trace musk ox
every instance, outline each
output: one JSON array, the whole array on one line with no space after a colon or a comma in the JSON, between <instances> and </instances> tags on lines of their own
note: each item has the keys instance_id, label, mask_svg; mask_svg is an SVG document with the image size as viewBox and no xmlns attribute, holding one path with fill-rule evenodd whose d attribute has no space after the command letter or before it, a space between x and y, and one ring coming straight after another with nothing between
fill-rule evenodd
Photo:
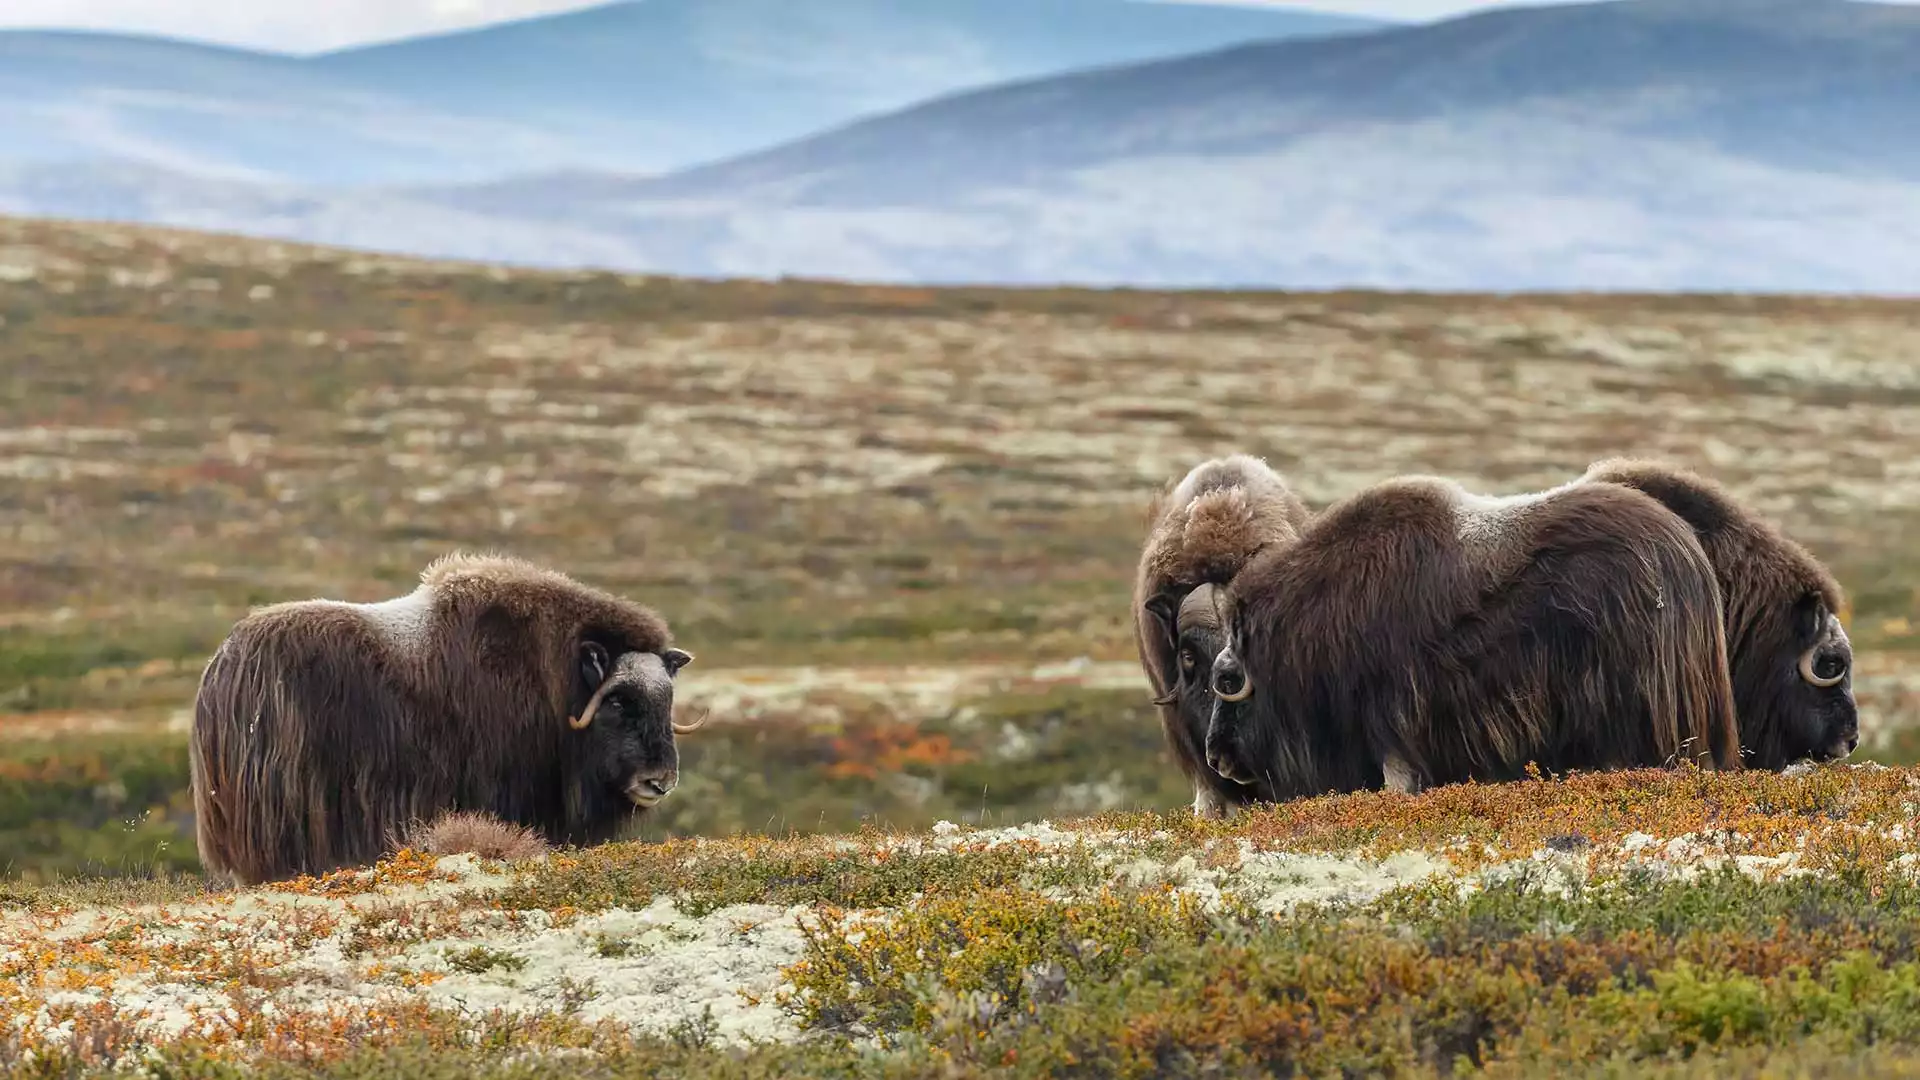
<instances>
[{"instance_id":1,"label":"musk ox","mask_svg":"<svg viewBox=\"0 0 1920 1080\"><path fill-rule=\"evenodd\" d=\"M246 885L370 862L389 850L391 836L451 809L478 811L537 830L550 844L592 844L611 839L631 817L669 795L678 780L675 735L696 728L673 721L674 677L693 657L673 645L668 626L657 613L544 568L509 557L455 554L429 564L413 592L375 604L312 600L266 606L241 619L209 661L199 684L189 748L199 853L206 868Z\"/></svg>"},{"instance_id":2,"label":"musk ox","mask_svg":"<svg viewBox=\"0 0 1920 1080\"><path fill-rule=\"evenodd\" d=\"M1194 812L1201 817L1221 817L1251 800L1251 791L1209 769L1204 758L1204 740L1212 709L1211 665L1225 641L1215 609L1215 583L1229 580L1246 561L1269 544L1294 540L1309 518L1308 509L1275 471L1256 458L1236 454L1199 463L1159 498L1150 511L1150 525L1135 579L1133 611L1137 647L1171 753L1194 788Z\"/></svg>"},{"instance_id":3,"label":"musk ox","mask_svg":"<svg viewBox=\"0 0 1920 1080\"><path fill-rule=\"evenodd\" d=\"M1746 766L1777 770L1804 758L1830 762L1848 756L1858 744L1858 716L1851 683L1852 652L1839 618L1844 598L1837 581L1809 552L1738 503L1722 486L1697 474L1657 461L1613 457L1593 464L1581 479L1632 487L1661 502L1692 527L1715 571L1724 610L1729 667Z\"/></svg>"},{"instance_id":4,"label":"musk ox","mask_svg":"<svg viewBox=\"0 0 1920 1080\"><path fill-rule=\"evenodd\" d=\"M1406 477L1379 484L1324 510L1293 543L1270 546L1252 558L1221 591L1228 641L1210 672L1216 699L1205 745L1207 764L1266 801L1384 786L1409 791L1452 782L1517 780L1530 762L1553 771L1667 765L1686 759L1720 770L1741 767L1718 593L1710 564L1686 522L1643 493L1607 483L1574 484L1532 495L1489 499L1434 477Z\"/></svg>"}]
</instances>

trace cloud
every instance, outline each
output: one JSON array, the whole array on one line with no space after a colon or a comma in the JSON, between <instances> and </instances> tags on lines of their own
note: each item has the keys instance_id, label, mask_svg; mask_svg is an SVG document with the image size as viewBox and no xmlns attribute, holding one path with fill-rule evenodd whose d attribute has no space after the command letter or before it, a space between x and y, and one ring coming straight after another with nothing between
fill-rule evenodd
<instances>
[{"instance_id":1,"label":"cloud","mask_svg":"<svg viewBox=\"0 0 1920 1080\"><path fill-rule=\"evenodd\" d=\"M303 53L593 6L593 0L191 0L6 0L0 24L9 27L53 27L160 34L270 50Z\"/></svg>"},{"instance_id":2,"label":"cloud","mask_svg":"<svg viewBox=\"0 0 1920 1080\"><path fill-rule=\"evenodd\" d=\"M594 6L598 0L5 0L0 27L59 27L153 33L277 51L304 53ZM1179 0L1304 7L1323 11L1417 20L1435 19L1500 4L1454 0Z\"/></svg>"}]
</instances>

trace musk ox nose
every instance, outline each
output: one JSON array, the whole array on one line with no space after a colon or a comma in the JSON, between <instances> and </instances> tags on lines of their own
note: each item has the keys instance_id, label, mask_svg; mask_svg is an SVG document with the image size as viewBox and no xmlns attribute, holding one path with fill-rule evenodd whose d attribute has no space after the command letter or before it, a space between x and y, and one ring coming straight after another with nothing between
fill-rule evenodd
<instances>
[{"instance_id":1,"label":"musk ox nose","mask_svg":"<svg viewBox=\"0 0 1920 1080\"><path fill-rule=\"evenodd\" d=\"M1244 700L1251 695L1251 685L1230 645L1216 657L1211 674L1212 690L1219 699L1226 702L1236 702Z\"/></svg>"},{"instance_id":2,"label":"musk ox nose","mask_svg":"<svg viewBox=\"0 0 1920 1080\"><path fill-rule=\"evenodd\" d=\"M1203 746L1206 763L1210 769L1223 778L1234 783L1247 784L1254 782L1255 778L1249 771L1241 767L1231 731L1230 722L1223 723L1222 706L1216 706Z\"/></svg>"},{"instance_id":3,"label":"musk ox nose","mask_svg":"<svg viewBox=\"0 0 1920 1080\"><path fill-rule=\"evenodd\" d=\"M630 800L639 806L648 807L665 798L677 786L677 769L669 769L656 772L638 774L629 781L626 791Z\"/></svg>"}]
</instances>

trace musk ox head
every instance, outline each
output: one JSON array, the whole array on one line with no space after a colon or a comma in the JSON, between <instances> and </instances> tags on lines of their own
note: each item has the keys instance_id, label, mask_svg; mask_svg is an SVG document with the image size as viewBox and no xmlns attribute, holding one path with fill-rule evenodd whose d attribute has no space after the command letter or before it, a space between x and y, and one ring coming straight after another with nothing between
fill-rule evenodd
<instances>
[{"instance_id":1,"label":"musk ox head","mask_svg":"<svg viewBox=\"0 0 1920 1080\"><path fill-rule=\"evenodd\" d=\"M668 647L659 652L628 651L612 657L603 644L589 639L579 647L573 700L579 703L567 718L576 744L572 756L582 774L575 779L604 800L618 799L641 809L650 808L670 794L678 782L678 760L675 736L696 730L703 721L683 725L674 717L674 679L693 657L682 649Z\"/></svg>"},{"instance_id":2,"label":"musk ox head","mask_svg":"<svg viewBox=\"0 0 1920 1080\"><path fill-rule=\"evenodd\" d=\"M1741 726L1774 735L1777 747L1752 747L1768 766L1778 767L1806 758L1825 763L1845 759L1859 743L1858 712L1852 688L1852 649L1845 629L1819 596L1808 596L1795 606L1785 629L1785 640L1769 650L1773 660L1760 669L1749 697L1746 686L1736 685L1736 696L1749 698L1737 703L1748 723Z\"/></svg>"},{"instance_id":3,"label":"musk ox head","mask_svg":"<svg viewBox=\"0 0 1920 1080\"><path fill-rule=\"evenodd\" d=\"M1213 584L1199 584L1178 601L1177 608L1169 597L1156 597L1147 607L1172 644L1171 657L1160 679L1165 691L1153 700L1157 706L1171 707L1188 732L1187 745L1203 749L1215 701L1212 674L1217 657L1226 645L1226 633L1218 608L1220 590ZM1233 785L1232 778L1221 775L1221 780Z\"/></svg>"},{"instance_id":4,"label":"musk ox head","mask_svg":"<svg viewBox=\"0 0 1920 1080\"><path fill-rule=\"evenodd\" d=\"M1256 688L1250 674L1230 641L1224 641L1206 673L1207 691L1213 699L1208 710L1209 722L1204 742L1207 765L1226 780L1260 790L1264 774L1257 763L1271 760L1278 748L1270 726L1249 722Z\"/></svg>"}]
</instances>

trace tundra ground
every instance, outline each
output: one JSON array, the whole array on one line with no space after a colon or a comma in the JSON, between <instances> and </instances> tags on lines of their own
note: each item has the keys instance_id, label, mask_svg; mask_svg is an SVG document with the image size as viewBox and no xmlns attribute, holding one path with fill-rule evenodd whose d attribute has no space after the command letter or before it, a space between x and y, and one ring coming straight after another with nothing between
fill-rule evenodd
<instances>
[{"instance_id":1,"label":"tundra ground","mask_svg":"<svg viewBox=\"0 0 1920 1080\"><path fill-rule=\"evenodd\" d=\"M924 832L622 843L510 865L403 853L379 865L232 894L177 880L114 896L76 884L22 892L0 911L1 1061L29 1075L96 1075L124 1066L175 1076L242 1066L270 1075L907 1076L1570 1075L1772 1075L1908 1075L1920 1051L1916 802L1920 779L1911 769L1836 765L1791 776L1650 771L1308 800L1220 824L1138 811L980 831L943 822Z\"/></svg>"},{"instance_id":2,"label":"tundra ground","mask_svg":"<svg viewBox=\"0 0 1920 1080\"><path fill-rule=\"evenodd\" d=\"M1132 657L1127 593L1151 495L1198 459L1235 450L1266 456L1316 506L1398 472L1446 473L1490 494L1551 486L1616 452L1660 455L1716 475L1828 560L1849 590L1868 759L1920 760L1920 565L1908 540L1920 510L1920 304L1896 301L1719 297L1518 297L933 290L514 272L133 228L0 220L0 1001L20 1023L0 1037L0 1063L48 1076L143 1060L199 1075L223 1062L342 1075L605 1075L1242 1074L1610 1069L1650 1075L1916 1075L1909 773L1844 767L1793 777L1629 776L1318 801L1218 827L1191 824ZM425 562L453 547L507 549L656 605L696 657L681 686L713 719L686 743L685 783L624 845L512 867L404 856L379 871L242 894L209 892L196 876L182 737L203 660L248 605L313 595L370 600L406 591Z\"/></svg>"}]
</instances>

